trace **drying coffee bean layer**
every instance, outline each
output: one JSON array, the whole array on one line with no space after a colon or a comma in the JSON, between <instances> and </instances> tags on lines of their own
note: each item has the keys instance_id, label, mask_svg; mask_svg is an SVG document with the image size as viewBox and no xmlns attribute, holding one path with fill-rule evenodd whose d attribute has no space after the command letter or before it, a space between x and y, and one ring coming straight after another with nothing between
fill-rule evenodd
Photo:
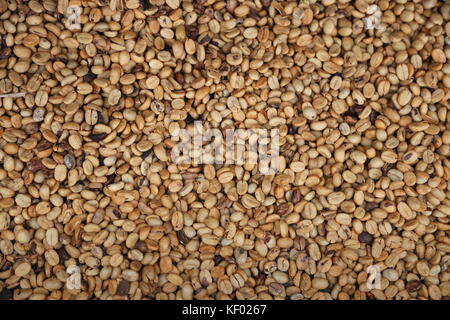
<instances>
[{"instance_id":1,"label":"drying coffee bean layer","mask_svg":"<svg viewBox=\"0 0 450 320\"><path fill-rule=\"evenodd\" d=\"M5 299L408 299L448 299L450 295L450 159L450 2L433 0L308 0L286 1L256 0L70 0L0 0L0 298ZM281 135L278 173L266 176L259 173L255 165L176 165L169 154L178 141L172 137L183 128L192 132L196 119L206 128L278 129ZM69 6L80 7L80 30L66 24ZM68 280L75 266L80 269L79 289Z\"/></svg>"}]
</instances>

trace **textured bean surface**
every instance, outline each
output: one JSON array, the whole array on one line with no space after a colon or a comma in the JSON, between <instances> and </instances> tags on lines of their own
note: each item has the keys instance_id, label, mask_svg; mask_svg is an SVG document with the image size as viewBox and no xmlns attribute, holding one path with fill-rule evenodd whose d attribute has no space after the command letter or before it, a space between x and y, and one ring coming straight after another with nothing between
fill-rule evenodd
<instances>
[{"instance_id":1,"label":"textured bean surface","mask_svg":"<svg viewBox=\"0 0 450 320\"><path fill-rule=\"evenodd\" d=\"M288 299L293 300L448 299L450 295L450 2L433 0L287 0L0 0L0 299ZM281 136L278 172L263 176L252 164L175 164L169 154L178 141L172 137L183 128L193 132L196 119L207 128L228 129L277 128ZM72 12L80 12L78 28Z\"/></svg>"}]
</instances>

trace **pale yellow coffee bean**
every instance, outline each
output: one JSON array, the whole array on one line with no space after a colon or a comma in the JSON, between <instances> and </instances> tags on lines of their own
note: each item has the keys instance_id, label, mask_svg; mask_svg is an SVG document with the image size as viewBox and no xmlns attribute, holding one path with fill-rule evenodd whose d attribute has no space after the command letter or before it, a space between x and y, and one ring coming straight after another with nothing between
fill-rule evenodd
<instances>
[{"instance_id":1,"label":"pale yellow coffee bean","mask_svg":"<svg viewBox=\"0 0 450 320\"><path fill-rule=\"evenodd\" d=\"M17 194L15 198L15 201L17 205L23 208L26 208L30 206L31 204L31 198L29 195L25 194Z\"/></svg>"},{"instance_id":2,"label":"pale yellow coffee bean","mask_svg":"<svg viewBox=\"0 0 450 320\"><path fill-rule=\"evenodd\" d=\"M57 245L59 236L58 235L58 230L55 228L51 228L46 231L46 239L47 243L50 247L54 247Z\"/></svg>"},{"instance_id":3,"label":"pale yellow coffee bean","mask_svg":"<svg viewBox=\"0 0 450 320\"><path fill-rule=\"evenodd\" d=\"M27 275L31 270L31 265L27 262L22 262L17 265L14 270L14 274L18 277L23 277Z\"/></svg>"},{"instance_id":4,"label":"pale yellow coffee bean","mask_svg":"<svg viewBox=\"0 0 450 320\"><path fill-rule=\"evenodd\" d=\"M150 89L152 90L157 88L160 82L160 79L156 76L150 76L146 81L146 86Z\"/></svg>"},{"instance_id":5,"label":"pale yellow coffee bean","mask_svg":"<svg viewBox=\"0 0 450 320\"><path fill-rule=\"evenodd\" d=\"M55 168L54 174L55 178L56 181L60 181L60 182L65 180L67 176L67 168L65 165L61 164L59 166L58 164Z\"/></svg>"}]
</instances>

